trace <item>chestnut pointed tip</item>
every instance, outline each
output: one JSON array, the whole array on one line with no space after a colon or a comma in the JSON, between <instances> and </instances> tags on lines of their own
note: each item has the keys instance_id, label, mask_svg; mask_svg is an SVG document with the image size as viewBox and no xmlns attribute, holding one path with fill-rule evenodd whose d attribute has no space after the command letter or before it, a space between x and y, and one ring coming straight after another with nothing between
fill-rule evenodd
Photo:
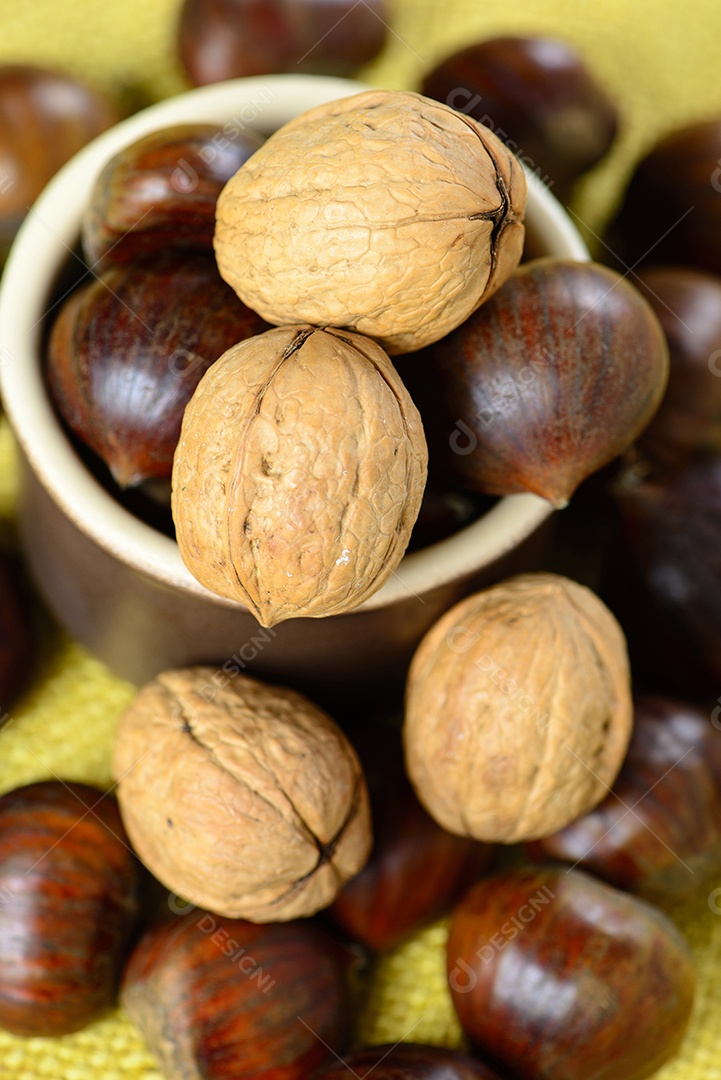
<instances>
[{"instance_id":1,"label":"chestnut pointed tip","mask_svg":"<svg viewBox=\"0 0 721 1080\"><path fill-rule=\"evenodd\" d=\"M115 483L123 491L136 487L149 478L147 474L137 468L135 464L129 461L119 461L117 462L108 462L108 467Z\"/></svg>"},{"instance_id":2,"label":"chestnut pointed tip","mask_svg":"<svg viewBox=\"0 0 721 1080\"><path fill-rule=\"evenodd\" d=\"M548 502L554 510L564 510L569 504L570 500L576 489L576 485L571 486L567 485L554 484L544 478L534 478L529 476L525 478L524 488L517 488L534 495Z\"/></svg>"},{"instance_id":3,"label":"chestnut pointed tip","mask_svg":"<svg viewBox=\"0 0 721 1080\"><path fill-rule=\"evenodd\" d=\"M583 478L576 475L559 475L553 476L546 473L537 473L531 467L524 478L526 490L550 503L554 510L564 510L569 504L571 499Z\"/></svg>"}]
</instances>

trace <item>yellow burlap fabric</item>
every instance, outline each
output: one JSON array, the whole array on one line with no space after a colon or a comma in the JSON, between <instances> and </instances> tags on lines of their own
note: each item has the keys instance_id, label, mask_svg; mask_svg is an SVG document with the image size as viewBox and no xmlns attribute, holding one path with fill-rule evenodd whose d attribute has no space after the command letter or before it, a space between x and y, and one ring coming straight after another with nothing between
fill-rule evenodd
<instances>
[{"instance_id":1,"label":"yellow burlap fabric","mask_svg":"<svg viewBox=\"0 0 721 1080\"><path fill-rule=\"evenodd\" d=\"M721 111L721 82L718 71L721 11L718 0L696 0L688 5L669 0L470 0L391 0L393 31L386 54L363 74L367 81L389 87L414 87L420 72L446 52L477 37L504 31L553 32L578 45L622 106L624 130L612 157L586 183L574 208L593 235L607 215L634 160L662 133L681 123ZM177 0L0 0L0 61L28 61L62 66L110 89L161 98L186 88L172 51ZM74 643L49 635L36 682L13 710L13 723L0 734L0 791L51 775L103 785L110 783L109 756L115 720L134 692ZM375 1042L407 1038L454 1045L461 1038L442 979L445 924L438 924L378 963L361 1020L361 1037ZM76 1035L57 1040L19 1039L0 1033L0 1080L160 1080L140 1036L122 1013L116 1013ZM716 974L721 968L721 916L709 907L708 893L715 883L699 886L698 899L673 915L694 946L701 980L694 1019L679 1056L657 1075L664 1080L714 1080L721 1077L721 1011ZM0 429L0 542L12 543L13 472L12 445L6 429Z\"/></svg>"}]
</instances>

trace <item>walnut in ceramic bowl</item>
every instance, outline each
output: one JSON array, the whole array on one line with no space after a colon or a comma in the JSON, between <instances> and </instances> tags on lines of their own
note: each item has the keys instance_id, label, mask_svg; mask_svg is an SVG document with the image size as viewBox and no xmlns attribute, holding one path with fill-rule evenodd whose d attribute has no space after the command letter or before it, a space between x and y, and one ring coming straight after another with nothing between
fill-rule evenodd
<instances>
[{"instance_id":1,"label":"walnut in ceramic bowl","mask_svg":"<svg viewBox=\"0 0 721 1080\"><path fill-rule=\"evenodd\" d=\"M229 180L218 198L214 246L220 272L247 305L269 321L289 328L256 337L229 351L207 372L187 409L173 469L173 514L181 553L188 568L207 588L246 604L264 626L299 616L321 617L353 609L380 588L401 562L419 511L426 479L426 444L418 412L383 350L406 353L436 340L458 325L503 283L519 262L523 245L526 180L513 154L485 127L448 107L413 93L371 91L322 105L281 127Z\"/></svg>"},{"instance_id":2,"label":"walnut in ceramic bowl","mask_svg":"<svg viewBox=\"0 0 721 1080\"><path fill-rule=\"evenodd\" d=\"M527 181L518 159L491 131L467 115L415 93L375 90L330 102L300 116L277 131L227 183L218 200L214 246L220 270L244 302L273 324L301 322L347 328L377 339L389 353L410 352L439 339L462 322L509 277L520 261L523 247Z\"/></svg>"}]
</instances>

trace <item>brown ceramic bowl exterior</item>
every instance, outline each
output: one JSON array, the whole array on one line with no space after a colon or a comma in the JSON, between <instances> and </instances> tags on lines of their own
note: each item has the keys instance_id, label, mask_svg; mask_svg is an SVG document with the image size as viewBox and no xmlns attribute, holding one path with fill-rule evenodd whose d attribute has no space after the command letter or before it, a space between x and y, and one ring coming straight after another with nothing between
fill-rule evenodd
<instances>
[{"instance_id":1,"label":"brown ceramic bowl exterior","mask_svg":"<svg viewBox=\"0 0 721 1080\"><path fill-rule=\"evenodd\" d=\"M21 533L31 573L47 605L69 632L123 677L141 684L165 668L195 663L217 663L227 676L247 668L277 678L333 679L364 678L395 670L407 661L420 638L441 613L472 589L535 564L541 527L551 514L548 502L525 494L501 499L490 512L449 539L405 557L391 580L356 612L326 619L298 619L265 631L244 607L216 596L197 583L183 565L176 543L126 511L89 473L73 449L48 400L41 371L43 331L56 282L79 238L82 214L98 172L121 147L165 125L197 121L217 122L229 140L246 125L267 134L310 107L365 89L360 84L333 78L288 75L244 79L197 89L147 109L100 136L61 170L34 205L11 252L0 290L0 390L21 449ZM528 251L583 260L589 258L583 242L561 207L534 176L529 176Z\"/></svg>"}]
</instances>

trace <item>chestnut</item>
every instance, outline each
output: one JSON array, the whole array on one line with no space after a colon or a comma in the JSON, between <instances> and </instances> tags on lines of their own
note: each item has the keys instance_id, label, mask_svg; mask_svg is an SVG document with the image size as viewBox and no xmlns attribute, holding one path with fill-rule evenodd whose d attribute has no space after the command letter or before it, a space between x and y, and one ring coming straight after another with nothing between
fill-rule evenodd
<instances>
[{"instance_id":1,"label":"chestnut","mask_svg":"<svg viewBox=\"0 0 721 1080\"><path fill-rule=\"evenodd\" d=\"M219 130L214 124L181 124L150 133L122 150L109 161L98 177L83 219L82 238L85 254L94 269L117 263L126 263L144 255L175 249L201 250L211 255L215 220L215 204L224 185L264 141L258 134L237 124Z\"/></svg>"},{"instance_id":2,"label":"chestnut","mask_svg":"<svg viewBox=\"0 0 721 1080\"><path fill-rule=\"evenodd\" d=\"M465 1054L440 1047L402 1042L397 1044L374 1046L357 1051L320 1074L319 1080L346 1080L349 1075L359 1078L373 1076L375 1080L503 1080L502 1075L483 1063Z\"/></svg>"},{"instance_id":3,"label":"chestnut","mask_svg":"<svg viewBox=\"0 0 721 1080\"><path fill-rule=\"evenodd\" d=\"M4 248L8 248L28 208L57 170L91 139L118 121L119 117L110 102L88 86L64 74L39 67L0 64L0 259Z\"/></svg>"},{"instance_id":4,"label":"chestnut","mask_svg":"<svg viewBox=\"0 0 721 1080\"><path fill-rule=\"evenodd\" d=\"M704 880L721 870L721 732L712 725L707 711L673 699L649 696L638 699L635 706L634 729L628 755L611 793L599 806L561 831L529 845L530 854L539 859L558 859L596 874L612 884L661 904L689 899Z\"/></svg>"},{"instance_id":5,"label":"chestnut","mask_svg":"<svg viewBox=\"0 0 721 1080\"><path fill-rule=\"evenodd\" d=\"M713 456L671 474L634 481L633 477L617 485L616 494L625 544L622 556L628 575L643 587L645 613L634 637L650 633L654 639L668 635L688 653L693 666L690 679L681 675L685 691L696 697L710 689L716 695L721 678L721 556L718 539L721 534L721 456ZM658 664L653 672L654 678L663 678L666 674Z\"/></svg>"},{"instance_id":6,"label":"chestnut","mask_svg":"<svg viewBox=\"0 0 721 1080\"><path fill-rule=\"evenodd\" d=\"M713 117L672 132L658 143L636 167L625 193L622 205L608 232L607 247L622 267L674 264L682 264L721 275L721 117Z\"/></svg>"},{"instance_id":7,"label":"chestnut","mask_svg":"<svg viewBox=\"0 0 721 1080\"><path fill-rule=\"evenodd\" d=\"M345 886L328 912L349 935L373 950L391 949L415 931L447 912L465 890L488 866L493 856L494 847L445 832L422 808L405 774L400 732L388 726L374 725L355 735L352 741L359 755L369 789L373 819L374 846L370 859L362 871Z\"/></svg>"},{"instance_id":8,"label":"chestnut","mask_svg":"<svg viewBox=\"0 0 721 1080\"><path fill-rule=\"evenodd\" d=\"M122 980L121 1003L143 1034L164 1076L171 1080L291 1080L304 1080L346 1048L350 1015L348 977L351 954L309 921L262 925L213 915L197 907L184 915L159 924L147 931L133 951Z\"/></svg>"},{"instance_id":9,"label":"chestnut","mask_svg":"<svg viewBox=\"0 0 721 1080\"><path fill-rule=\"evenodd\" d=\"M683 624L655 593L653 574L646 574L645 554L638 546L644 531L642 520L635 529L631 520L622 520L634 514L633 505L624 507L640 484L645 488L648 480L649 461L634 456L633 448L619 470L603 478L607 485L606 492L594 484L594 494L606 496L597 517L607 530L603 548L599 553L596 568L599 591L622 625L627 640L635 687L639 693L661 694L694 703L713 702L719 693L718 680L699 652L693 639L685 632Z\"/></svg>"},{"instance_id":10,"label":"chestnut","mask_svg":"<svg viewBox=\"0 0 721 1080\"><path fill-rule=\"evenodd\" d=\"M563 41L539 36L503 36L474 43L449 56L423 77L422 93L473 117L490 128L562 199L567 198L575 181L605 155L614 141L618 124L617 110L610 98L594 78L575 49Z\"/></svg>"},{"instance_id":11,"label":"chestnut","mask_svg":"<svg viewBox=\"0 0 721 1080\"><path fill-rule=\"evenodd\" d=\"M459 1019L472 1041L523 1080L644 1080L675 1053L689 1020L694 997L695 971L690 948L670 921L658 909L575 870L523 868L504 871L474 886L453 913L447 949L448 982Z\"/></svg>"},{"instance_id":12,"label":"chestnut","mask_svg":"<svg viewBox=\"0 0 721 1080\"><path fill-rule=\"evenodd\" d=\"M384 44L389 16L385 0L223 0L184 0L179 17L179 45L180 59L191 82L200 85L241 77L283 72L304 72L333 75L348 75L375 57Z\"/></svg>"},{"instance_id":13,"label":"chestnut","mask_svg":"<svg viewBox=\"0 0 721 1080\"><path fill-rule=\"evenodd\" d=\"M448 472L470 490L498 495L529 491L547 499L557 507L564 506L581 481L626 449L651 419L663 396L668 376L668 352L663 332L648 303L634 286L600 265L543 257L525 264L457 329L427 350L430 378L435 380L436 411L443 413L446 437L445 456Z\"/></svg>"},{"instance_id":14,"label":"chestnut","mask_svg":"<svg viewBox=\"0 0 721 1080\"><path fill-rule=\"evenodd\" d=\"M84 784L48 780L22 787L0 797L0 1026L20 1036L59 1036L81 1028L114 1004L122 964L137 915L138 866L128 844L116 803L102 792Z\"/></svg>"},{"instance_id":15,"label":"chestnut","mask_svg":"<svg viewBox=\"0 0 721 1080\"><path fill-rule=\"evenodd\" d=\"M65 301L51 331L47 353L47 380L56 408L72 432L107 464L117 484L125 488L150 478L166 478L171 475L173 455L179 436L184 409L206 369L236 342L268 328L258 315L245 306L222 280L212 258L185 252L180 259L170 253L123 266L111 267L92 282L81 287Z\"/></svg>"},{"instance_id":16,"label":"chestnut","mask_svg":"<svg viewBox=\"0 0 721 1080\"><path fill-rule=\"evenodd\" d=\"M670 365L669 384L659 409L637 444L638 450L652 465L661 469L678 468L713 451L721 451L721 277L684 267L647 267L634 276L634 282L645 295L664 331L669 347Z\"/></svg>"}]
</instances>

